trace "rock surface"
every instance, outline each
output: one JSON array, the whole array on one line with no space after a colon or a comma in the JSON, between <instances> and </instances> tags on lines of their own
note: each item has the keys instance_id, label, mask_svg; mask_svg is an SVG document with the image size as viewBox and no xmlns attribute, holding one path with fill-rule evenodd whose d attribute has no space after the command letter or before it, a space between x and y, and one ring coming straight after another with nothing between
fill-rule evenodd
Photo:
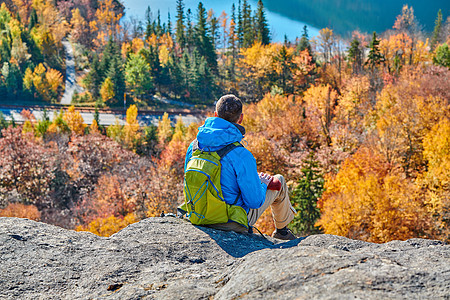
<instances>
[{"instance_id":1,"label":"rock surface","mask_svg":"<svg viewBox=\"0 0 450 300\"><path fill-rule=\"evenodd\" d=\"M450 299L450 246L437 241L417 239L402 242L396 241L384 244L375 244L329 235L317 235L284 243L270 238L265 239L257 235L244 235L200 227L195 227L183 220L168 217L147 219L129 226L109 238L99 237L89 233L72 231L49 225L24 219L0 218L0 299L238 299L408 299Z\"/></svg>"}]
</instances>

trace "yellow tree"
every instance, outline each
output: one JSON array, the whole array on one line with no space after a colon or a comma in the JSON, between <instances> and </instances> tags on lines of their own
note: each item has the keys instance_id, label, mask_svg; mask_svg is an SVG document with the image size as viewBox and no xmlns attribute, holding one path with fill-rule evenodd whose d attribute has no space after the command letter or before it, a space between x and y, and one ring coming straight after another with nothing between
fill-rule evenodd
<instances>
[{"instance_id":1,"label":"yellow tree","mask_svg":"<svg viewBox=\"0 0 450 300\"><path fill-rule=\"evenodd\" d=\"M263 45L259 42L256 42L252 47L241 49L240 58L238 62L237 67L241 74L241 80L239 84L242 91L246 96L256 95L261 98L265 93L270 91L271 82L269 79L269 75L275 72L274 58L279 52L282 46L278 44Z\"/></svg>"},{"instance_id":2,"label":"yellow tree","mask_svg":"<svg viewBox=\"0 0 450 300\"><path fill-rule=\"evenodd\" d=\"M417 172L421 172L424 166L422 154L422 139L442 116L449 116L449 107L448 100L439 94L433 95L434 90L429 90L424 96L421 91L435 84L430 82L424 81L422 72L417 71L421 69L411 71L406 66L397 83L388 85L380 93L372 115L373 124L371 126L374 130L378 139L377 146L389 162L401 164L406 172L407 176L415 177Z\"/></svg>"},{"instance_id":3,"label":"yellow tree","mask_svg":"<svg viewBox=\"0 0 450 300\"><path fill-rule=\"evenodd\" d=\"M47 73L46 71L45 77L47 81L49 88L53 95L56 95L60 86L63 88L63 78L62 74L58 71L54 69L50 68L48 68Z\"/></svg>"},{"instance_id":4,"label":"yellow tree","mask_svg":"<svg viewBox=\"0 0 450 300\"><path fill-rule=\"evenodd\" d=\"M97 121L94 119L92 123L89 128L89 134L98 134L100 133Z\"/></svg>"},{"instance_id":5,"label":"yellow tree","mask_svg":"<svg viewBox=\"0 0 450 300\"><path fill-rule=\"evenodd\" d=\"M394 70L398 72L401 66L406 64L406 59L409 58L412 53L411 50L411 45L412 41L410 37L405 33L400 33L395 35L391 35L388 39L382 39L379 46L381 53L385 56L387 66L392 70Z\"/></svg>"},{"instance_id":6,"label":"yellow tree","mask_svg":"<svg viewBox=\"0 0 450 300\"><path fill-rule=\"evenodd\" d=\"M372 108L369 97L370 83L367 76L355 76L347 80L347 81L338 100L338 104L335 111L335 116L334 123L331 127L331 137L333 145L345 151L351 151L358 148L361 143L364 139L364 132L367 130L369 113Z\"/></svg>"},{"instance_id":7,"label":"yellow tree","mask_svg":"<svg viewBox=\"0 0 450 300\"><path fill-rule=\"evenodd\" d=\"M100 94L101 96L103 101L106 102L113 98L115 95L114 89L114 85L112 81L108 76L103 83L100 90Z\"/></svg>"},{"instance_id":8,"label":"yellow tree","mask_svg":"<svg viewBox=\"0 0 450 300\"><path fill-rule=\"evenodd\" d=\"M73 133L80 135L83 135L86 127L87 125L85 124L80 112L76 111L74 106L70 106L67 112L64 114L63 119L67 124L67 125Z\"/></svg>"},{"instance_id":9,"label":"yellow tree","mask_svg":"<svg viewBox=\"0 0 450 300\"><path fill-rule=\"evenodd\" d=\"M319 45L322 51L323 58L325 63L329 63L331 59L333 46L335 42L335 36L333 30L328 28L324 28L319 31L318 42Z\"/></svg>"},{"instance_id":10,"label":"yellow tree","mask_svg":"<svg viewBox=\"0 0 450 300\"><path fill-rule=\"evenodd\" d=\"M136 105L132 105L127 109L126 116L126 120L127 122L123 129L123 140L122 144L129 149L133 149L137 141L140 137L139 130L139 126L137 118L138 112Z\"/></svg>"},{"instance_id":11,"label":"yellow tree","mask_svg":"<svg viewBox=\"0 0 450 300\"><path fill-rule=\"evenodd\" d=\"M420 236L427 228L427 213L414 185L407 180L399 169L385 161L383 156L363 146L355 154L344 162L336 176L327 176L325 184L325 191L318 203L322 216L316 225L321 227L326 234L333 234L373 242L385 242L396 239L403 240Z\"/></svg>"},{"instance_id":12,"label":"yellow tree","mask_svg":"<svg viewBox=\"0 0 450 300\"><path fill-rule=\"evenodd\" d=\"M24 79L27 89L30 84L31 78L34 86L39 95L46 101L57 101L58 91L59 87L63 85L63 78L60 72L54 69L50 68L46 69L41 62L34 70L32 76L28 70Z\"/></svg>"},{"instance_id":13,"label":"yellow tree","mask_svg":"<svg viewBox=\"0 0 450 300\"><path fill-rule=\"evenodd\" d=\"M72 27L71 36L74 41L78 42L82 41L83 38L86 34L87 29L88 31L88 25L86 21L81 14L79 9L77 8L73 10L72 11L71 25Z\"/></svg>"},{"instance_id":14,"label":"yellow tree","mask_svg":"<svg viewBox=\"0 0 450 300\"><path fill-rule=\"evenodd\" d=\"M164 113L164 114L161 120L159 121L157 131L159 144L162 146L169 142L173 134L171 123L171 122L167 113Z\"/></svg>"},{"instance_id":15,"label":"yellow tree","mask_svg":"<svg viewBox=\"0 0 450 300\"><path fill-rule=\"evenodd\" d=\"M335 107L337 97L337 93L330 85L326 84L327 85L321 85L311 86L305 93L303 99L305 103L307 117L312 119L310 120L315 123L315 127L324 137L327 143L327 144L331 144L330 127Z\"/></svg>"},{"instance_id":16,"label":"yellow tree","mask_svg":"<svg viewBox=\"0 0 450 300\"><path fill-rule=\"evenodd\" d=\"M294 92L299 92L302 87L306 85L307 81L307 75L314 69L314 65L312 62L312 58L307 49L306 49L294 56L292 62L294 67L292 75L293 78Z\"/></svg>"},{"instance_id":17,"label":"yellow tree","mask_svg":"<svg viewBox=\"0 0 450 300\"><path fill-rule=\"evenodd\" d=\"M56 7L54 6L52 1L44 0L33 0L33 7L36 11L38 22L37 26L33 29L32 33L35 37L39 45L43 47L45 42L45 35L51 35L52 44L45 47L57 47L59 51L62 46L60 42L66 36L70 29L69 25L65 19L60 15Z\"/></svg>"},{"instance_id":18,"label":"yellow tree","mask_svg":"<svg viewBox=\"0 0 450 300\"><path fill-rule=\"evenodd\" d=\"M95 15L97 20L90 22L90 27L92 32L96 32L98 33L94 43L97 47L104 47L109 39L117 40L118 36L121 31L120 19L122 18L122 13L117 14L114 10L114 4L113 0L102 0L98 2L100 3Z\"/></svg>"},{"instance_id":19,"label":"yellow tree","mask_svg":"<svg viewBox=\"0 0 450 300\"><path fill-rule=\"evenodd\" d=\"M425 137L423 141L423 154L428 166L427 171L422 174L417 181L422 189L423 196L428 209L433 217L433 228L432 237L441 239L447 242L450 242L450 220L449 216L450 212L450 120L447 116L439 121Z\"/></svg>"}]
</instances>

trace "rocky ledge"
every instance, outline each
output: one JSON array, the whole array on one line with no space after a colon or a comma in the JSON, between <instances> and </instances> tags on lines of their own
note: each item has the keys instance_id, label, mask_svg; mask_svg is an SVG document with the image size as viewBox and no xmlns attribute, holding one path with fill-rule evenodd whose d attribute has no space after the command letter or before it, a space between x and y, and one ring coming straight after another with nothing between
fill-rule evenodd
<instances>
[{"instance_id":1,"label":"rocky ledge","mask_svg":"<svg viewBox=\"0 0 450 300\"><path fill-rule=\"evenodd\" d=\"M256 235L245 235L193 226L185 221L169 217L148 219L131 225L109 238L100 237L86 232L76 232L45 224L24 219L10 218L0 218L0 299L238 299L409 299L450 299L450 246L434 240L413 239L406 241L395 241L384 244L375 244L329 235L315 235L285 243Z\"/></svg>"}]
</instances>

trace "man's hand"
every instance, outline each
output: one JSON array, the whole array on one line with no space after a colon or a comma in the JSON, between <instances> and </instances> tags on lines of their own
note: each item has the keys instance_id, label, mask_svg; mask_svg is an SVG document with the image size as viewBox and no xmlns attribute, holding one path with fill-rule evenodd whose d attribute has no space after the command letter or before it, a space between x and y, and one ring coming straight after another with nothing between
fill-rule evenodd
<instances>
[{"instance_id":1,"label":"man's hand","mask_svg":"<svg viewBox=\"0 0 450 300\"><path fill-rule=\"evenodd\" d=\"M273 177L268 174L262 173L263 172L259 173L259 177L262 183L266 184L268 186L271 181L272 181Z\"/></svg>"}]
</instances>

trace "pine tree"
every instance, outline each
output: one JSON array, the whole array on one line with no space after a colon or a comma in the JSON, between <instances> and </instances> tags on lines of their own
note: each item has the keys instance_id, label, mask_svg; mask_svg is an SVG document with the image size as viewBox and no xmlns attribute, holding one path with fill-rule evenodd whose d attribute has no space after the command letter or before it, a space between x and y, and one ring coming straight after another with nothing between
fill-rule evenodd
<instances>
[{"instance_id":1,"label":"pine tree","mask_svg":"<svg viewBox=\"0 0 450 300\"><path fill-rule=\"evenodd\" d=\"M449 47L446 42L443 44L436 48L436 54L434 58L433 59L433 63L436 65L438 65L446 67L450 69L450 52Z\"/></svg>"},{"instance_id":2,"label":"pine tree","mask_svg":"<svg viewBox=\"0 0 450 300\"><path fill-rule=\"evenodd\" d=\"M97 106L95 108L94 115L94 119L99 127L100 127L100 119L99 112Z\"/></svg>"},{"instance_id":3,"label":"pine tree","mask_svg":"<svg viewBox=\"0 0 450 300\"><path fill-rule=\"evenodd\" d=\"M168 19L167 28L167 32L171 37L172 33L172 26L170 12L168 12Z\"/></svg>"},{"instance_id":4,"label":"pine tree","mask_svg":"<svg viewBox=\"0 0 450 300\"><path fill-rule=\"evenodd\" d=\"M257 40L263 44L264 45L268 45L270 42L270 33L267 20L265 14L264 6L262 0L258 0L256 16L256 18Z\"/></svg>"},{"instance_id":5,"label":"pine tree","mask_svg":"<svg viewBox=\"0 0 450 300\"><path fill-rule=\"evenodd\" d=\"M365 64L370 66L372 70L378 65L385 61L384 57L381 52L379 48L380 40L377 39L377 35L376 32L373 32L373 38L368 47L370 49L369 53L368 58Z\"/></svg>"},{"instance_id":6,"label":"pine tree","mask_svg":"<svg viewBox=\"0 0 450 300\"><path fill-rule=\"evenodd\" d=\"M193 53L192 52L194 48L194 29L192 25L192 13L190 9L187 10L186 19L187 23L186 30L186 48L187 48L189 53Z\"/></svg>"},{"instance_id":7,"label":"pine tree","mask_svg":"<svg viewBox=\"0 0 450 300\"><path fill-rule=\"evenodd\" d=\"M292 56L287 52L287 48L283 45L280 51L276 57L275 56L275 61L279 63L281 68L281 73L279 76L279 82L280 86L285 93L291 93L294 91L288 91L288 84L287 84L292 78L292 71L291 73L292 65ZM289 85L290 88L293 85Z\"/></svg>"},{"instance_id":8,"label":"pine tree","mask_svg":"<svg viewBox=\"0 0 450 300\"><path fill-rule=\"evenodd\" d=\"M152 19L152 15L150 6L148 6L145 14L146 22L146 28L145 35L146 39L155 33L154 23Z\"/></svg>"},{"instance_id":9,"label":"pine tree","mask_svg":"<svg viewBox=\"0 0 450 300\"><path fill-rule=\"evenodd\" d=\"M201 2L199 2L197 16L197 23L195 27L195 37L196 49L200 55L204 57L207 62L208 66L213 72L217 72L217 57L214 46L213 42L208 26L207 27L206 11Z\"/></svg>"},{"instance_id":10,"label":"pine tree","mask_svg":"<svg viewBox=\"0 0 450 300\"><path fill-rule=\"evenodd\" d=\"M165 33L163 32L163 28L161 24L160 10L158 10L157 18L156 29L155 27L156 31L156 35L159 37L163 35L161 34Z\"/></svg>"},{"instance_id":11,"label":"pine tree","mask_svg":"<svg viewBox=\"0 0 450 300\"><path fill-rule=\"evenodd\" d=\"M90 67L90 71L87 76L86 80L89 91L90 91L94 98L98 98L99 96L100 89L101 85L103 82L103 75L100 66L100 62L97 55L95 53Z\"/></svg>"},{"instance_id":12,"label":"pine tree","mask_svg":"<svg viewBox=\"0 0 450 300\"><path fill-rule=\"evenodd\" d=\"M112 60L110 67L107 73L107 78L108 76L111 80L113 84L114 88L114 97L110 104L115 105L120 105L123 100L123 99L125 92L125 79L123 67L123 64L120 57L117 57Z\"/></svg>"},{"instance_id":13,"label":"pine tree","mask_svg":"<svg viewBox=\"0 0 450 300\"><path fill-rule=\"evenodd\" d=\"M241 0L239 0L238 3L238 19L237 28L237 34L239 45L239 47L242 47L243 39L243 24L242 11Z\"/></svg>"},{"instance_id":14,"label":"pine tree","mask_svg":"<svg viewBox=\"0 0 450 300\"><path fill-rule=\"evenodd\" d=\"M352 63L353 73L357 74L361 71L362 67L362 58L363 60L362 52L360 48L360 43L357 39L353 39L351 43L350 47L348 50L348 58L351 63Z\"/></svg>"},{"instance_id":15,"label":"pine tree","mask_svg":"<svg viewBox=\"0 0 450 300\"><path fill-rule=\"evenodd\" d=\"M433 51L440 42L441 33L442 29L442 13L441 8L438 12L438 13L437 17L435 21L435 25L431 42L430 47Z\"/></svg>"},{"instance_id":16,"label":"pine tree","mask_svg":"<svg viewBox=\"0 0 450 300\"><path fill-rule=\"evenodd\" d=\"M182 72L178 58L176 57L174 53L171 53L168 64L167 68L168 72L168 76L169 80L168 79L170 90L175 93L175 96L179 96L183 93L182 92L184 89L183 72Z\"/></svg>"},{"instance_id":17,"label":"pine tree","mask_svg":"<svg viewBox=\"0 0 450 300\"><path fill-rule=\"evenodd\" d=\"M185 18L184 13L184 7L183 0L177 0L177 6L176 11L177 9L176 26L176 41L180 48L180 49L184 49L186 47L185 28L184 22Z\"/></svg>"},{"instance_id":18,"label":"pine tree","mask_svg":"<svg viewBox=\"0 0 450 300\"><path fill-rule=\"evenodd\" d=\"M319 170L319 163L315 160L313 151L311 154L303 161L304 165L301 171L303 176L298 182L298 184L292 193L291 198L294 207L297 211L297 214L292 222L291 221L290 228L297 234L311 234L318 233L319 229L314 226L320 215L320 211L317 207L317 201L321 196L324 190L324 181L323 176Z\"/></svg>"},{"instance_id":19,"label":"pine tree","mask_svg":"<svg viewBox=\"0 0 450 300\"><path fill-rule=\"evenodd\" d=\"M220 39L219 25L219 22L217 18L216 18L212 9L208 12L208 18L207 18L211 34L211 36L213 43L215 49L218 44Z\"/></svg>"},{"instance_id":20,"label":"pine tree","mask_svg":"<svg viewBox=\"0 0 450 300\"><path fill-rule=\"evenodd\" d=\"M238 40L234 37L236 37L236 21L235 10L235 6L233 3L232 7L230 25L229 35L230 34L228 41L229 44L228 47L231 51L231 59L228 68L228 76L230 80L234 81L235 75L235 66L237 54L237 44Z\"/></svg>"},{"instance_id":21,"label":"pine tree","mask_svg":"<svg viewBox=\"0 0 450 300\"><path fill-rule=\"evenodd\" d=\"M297 46L297 51L302 52L300 51L308 50L309 54L312 55L312 51L310 42L309 41L308 30L306 25L304 25L303 30L302 36L298 45Z\"/></svg>"},{"instance_id":22,"label":"pine tree","mask_svg":"<svg viewBox=\"0 0 450 300\"><path fill-rule=\"evenodd\" d=\"M30 13L28 28L28 31L31 31L38 23L38 19L36 11L34 7L33 7Z\"/></svg>"},{"instance_id":23,"label":"pine tree","mask_svg":"<svg viewBox=\"0 0 450 300\"><path fill-rule=\"evenodd\" d=\"M249 4L248 5L247 0L244 0L243 3L242 12L243 36L242 47L247 48L252 46L255 40L254 30L252 17L251 12L251 8Z\"/></svg>"}]
</instances>

